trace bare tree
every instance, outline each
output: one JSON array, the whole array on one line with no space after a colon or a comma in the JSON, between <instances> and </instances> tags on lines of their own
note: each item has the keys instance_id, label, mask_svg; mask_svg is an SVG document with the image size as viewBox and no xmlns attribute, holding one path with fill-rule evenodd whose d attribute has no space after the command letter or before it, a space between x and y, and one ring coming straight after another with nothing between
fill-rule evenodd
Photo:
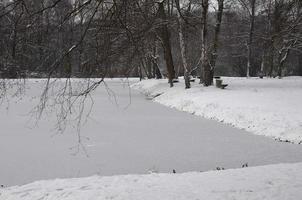
<instances>
[{"instance_id":1,"label":"bare tree","mask_svg":"<svg viewBox=\"0 0 302 200\"><path fill-rule=\"evenodd\" d=\"M161 24L159 29L158 30L158 34L161 40L164 51L164 56L166 64L168 74L169 84L170 82L170 87L173 87L173 80L175 77L175 70L173 61L171 45L170 40L170 34L167 25L167 20L164 5L164 1L158 3L159 8L158 9L158 15L161 20Z\"/></svg>"},{"instance_id":2,"label":"bare tree","mask_svg":"<svg viewBox=\"0 0 302 200\"><path fill-rule=\"evenodd\" d=\"M202 16L201 35L201 39L202 43L201 48L201 70L200 83L202 83L206 86L212 85L210 84L212 83L211 76L211 69L207 54L207 41L208 31L207 27L208 15L209 4L209 0L202 0Z\"/></svg>"},{"instance_id":3,"label":"bare tree","mask_svg":"<svg viewBox=\"0 0 302 200\"><path fill-rule=\"evenodd\" d=\"M185 84L185 88L188 89L191 87L190 84L190 69L187 62L186 49L186 44L185 40L184 31L183 32L184 26L183 28L184 21L179 2L179 0L175 0L175 2L177 9L178 26L179 40L180 49L182 62L184 70L184 76ZM191 3L190 1L189 4ZM190 5L189 6L190 8Z\"/></svg>"},{"instance_id":4,"label":"bare tree","mask_svg":"<svg viewBox=\"0 0 302 200\"><path fill-rule=\"evenodd\" d=\"M248 39L246 44L247 48L247 62L246 73L246 77L250 77L251 66L252 52L252 47L254 34L255 24L255 20L256 4L256 0L239 0L244 9L247 11L249 18L249 28Z\"/></svg>"},{"instance_id":5,"label":"bare tree","mask_svg":"<svg viewBox=\"0 0 302 200\"><path fill-rule=\"evenodd\" d=\"M216 64L216 62L218 55L219 40L219 36L221 31L221 26L223 13L224 7L224 0L217 0L218 6L216 20L214 35L214 37L212 47L210 51L210 56L211 74L211 80L213 80L214 72Z\"/></svg>"}]
</instances>

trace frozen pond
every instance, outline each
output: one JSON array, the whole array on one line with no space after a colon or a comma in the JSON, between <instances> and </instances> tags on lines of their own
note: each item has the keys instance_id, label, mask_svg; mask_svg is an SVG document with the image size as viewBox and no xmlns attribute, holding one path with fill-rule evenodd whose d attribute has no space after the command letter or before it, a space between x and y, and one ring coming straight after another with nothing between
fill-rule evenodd
<instances>
[{"instance_id":1,"label":"frozen pond","mask_svg":"<svg viewBox=\"0 0 302 200\"><path fill-rule=\"evenodd\" d=\"M50 114L44 117L37 127L30 127L28 112L34 106L36 101L31 99L31 89L27 92L25 97L17 103L10 101L8 110L5 103L0 107L0 183L6 186L26 183L43 179L87 176L96 174L103 175L148 173L148 171L171 172L174 168L177 172L214 170L216 167L237 168L246 163L252 166L277 163L302 161L302 145L297 145L277 142L269 138L254 135L217 122L197 117L187 113L177 111L152 102L136 91L131 90L131 98L129 96L129 88L118 81L109 81L109 86L116 94L118 106L108 96L107 90L100 86L94 94L94 106L90 118L82 129L83 140L88 156L81 152L75 155L72 147L77 144L76 130L68 128L63 135L54 135L53 126L54 116ZM34 87L34 81L28 85ZM131 99L131 104L127 106Z\"/></svg>"}]
</instances>

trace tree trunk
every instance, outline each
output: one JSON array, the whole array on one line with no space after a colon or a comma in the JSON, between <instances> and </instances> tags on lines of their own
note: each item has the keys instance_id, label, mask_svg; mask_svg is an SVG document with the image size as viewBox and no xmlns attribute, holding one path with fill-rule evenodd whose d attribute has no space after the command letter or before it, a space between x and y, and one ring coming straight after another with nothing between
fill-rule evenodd
<instances>
[{"instance_id":1,"label":"tree trunk","mask_svg":"<svg viewBox=\"0 0 302 200\"><path fill-rule=\"evenodd\" d=\"M23 14L23 9L19 15L18 17L17 15L14 23L13 34L12 49L12 55L11 55L13 60L17 59L16 58L16 53L17 43L18 27L20 21Z\"/></svg>"},{"instance_id":2,"label":"tree trunk","mask_svg":"<svg viewBox=\"0 0 302 200\"><path fill-rule=\"evenodd\" d=\"M201 73L202 71L200 82L204 84L204 86L208 86L211 85L212 81L211 74L211 69L210 64L208 60L207 51L207 17L208 13L209 1L207 0L202 0L202 9L203 7L202 14L202 29L201 33L202 33L201 37L202 41L201 56Z\"/></svg>"},{"instance_id":3,"label":"tree trunk","mask_svg":"<svg viewBox=\"0 0 302 200\"><path fill-rule=\"evenodd\" d=\"M218 2L218 10L216 20L215 32L214 36L213 45L211 52L210 62L211 70L211 85L213 84L213 80L214 72L216 66L216 62L218 55L219 36L220 34L222 19L224 3L224 0L217 0Z\"/></svg>"},{"instance_id":4,"label":"tree trunk","mask_svg":"<svg viewBox=\"0 0 302 200\"><path fill-rule=\"evenodd\" d=\"M171 46L170 41L170 35L166 22L166 16L163 2L160 2L159 5L159 9L158 13L160 18L161 18L163 24L162 24L160 29L159 32L160 38L161 38L164 51L164 57L166 64L168 74L169 84L170 82L170 87L173 87L173 80L175 77L175 70L173 62Z\"/></svg>"},{"instance_id":5,"label":"tree trunk","mask_svg":"<svg viewBox=\"0 0 302 200\"><path fill-rule=\"evenodd\" d=\"M147 78L150 79L155 78L153 77L152 68L152 59L149 55L145 55L145 60L147 71Z\"/></svg>"},{"instance_id":6,"label":"tree trunk","mask_svg":"<svg viewBox=\"0 0 302 200\"><path fill-rule=\"evenodd\" d=\"M138 68L138 72L140 80L141 81L143 77L142 73L142 69L141 64Z\"/></svg>"},{"instance_id":7,"label":"tree trunk","mask_svg":"<svg viewBox=\"0 0 302 200\"><path fill-rule=\"evenodd\" d=\"M250 77L251 67L252 49L253 37L254 33L254 29L255 15L255 4L256 0L251 0L250 2L251 6L250 21L250 26L249 37L247 45L247 72L246 76L249 77Z\"/></svg>"},{"instance_id":8,"label":"tree trunk","mask_svg":"<svg viewBox=\"0 0 302 200\"><path fill-rule=\"evenodd\" d=\"M274 43L273 38L270 43L269 52L269 59L268 57L269 61L269 74L268 72L269 77L272 77L274 72L274 49L273 45Z\"/></svg>"},{"instance_id":9,"label":"tree trunk","mask_svg":"<svg viewBox=\"0 0 302 200\"><path fill-rule=\"evenodd\" d=\"M278 77L281 78L282 78L282 73L284 64L286 60L287 59L290 52L290 48L287 48L285 51L284 56L283 53L282 49L279 53L278 60L279 61L278 64Z\"/></svg>"},{"instance_id":10,"label":"tree trunk","mask_svg":"<svg viewBox=\"0 0 302 200\"><path fill-rule=\"evenodd\" d=\"M159 58L157 46L157 42L155 40L154 44L153 53L153 69L154 77L158 79L161 79L162 77L162 75L159 68L158 61Z\"/></svg>"},{"instance_id":11,"label":"tree trunk","mask_svg":"<svg viewBox=\"0 0 302 200\"><path fill-rule=\"evenodd\" d=\"M278 67L277 74L279 78L282 78L282 70L283 66L282 57L282 52L280 52L278 56Z\"/></svg>"},{"instance_id":12,"label":"tree trunk","mask_svg":"<svg viewBox=\"0 0 302 200\"><path fill-rule=\"evenodd\" d=\"M261 67L260 71L258 75L260 78L263 78L265 74L264 73L264 69L265 55L264 50L262 53L261 63Z\"/></svg>"},{"instance_id":13,"label":"tree trunk","mask_svg":"<svg viewBox=\"0 0 302 200\"><path fill-rule=\"evenodd\" d=\"M16 47L17 41L16 43L17 39L17 27L16 23L13 30L13 34L12 49L12 55L11 55L13 60L17 59L16 58Z\"/></svg>"},{"instance_id":14,"label":"tree trunk","mask_svg":"<svg viewBox=\"0 0 302 200\"><path fill-rule=\"evenodd\" d=\"M188 89L191 87L190 84L190 74L187 62L186 55L186 51L185 38L183 32L183 21L180 11L181 13L179 2L179 0L176 0L176 5L178 9L177 15L178 19L179 27L178 33L179 31L179 41L181 54L182 62L184 70L184 76L185 84L185 88Z\"/></svg>"}]
</instances>

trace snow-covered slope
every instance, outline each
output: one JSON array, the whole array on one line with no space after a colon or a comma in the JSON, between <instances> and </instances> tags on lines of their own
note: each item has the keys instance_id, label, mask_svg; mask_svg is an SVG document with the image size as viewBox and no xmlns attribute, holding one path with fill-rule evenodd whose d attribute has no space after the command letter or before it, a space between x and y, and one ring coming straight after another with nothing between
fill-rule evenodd
<instances>
[{"instance_id":1,"label":"snow-covered slope","mask_svg":"<svg viewBox=\"0 0 302 200\"><path fill-rule=\"evenodd\" d=\"M214 119L257 134L272 137L279 140L290 141L296 143L301 143L302 139L302 108L301 104L302 94L302 77L289 77L282 79L237 78L223 77L223 81L229 85L224 91L215 87L202 87L197 83L193 83L193 87L185 91L183 82L177 83L174 88L170 88L166 80L147 80L134 84L132 87L141 91L150 97L155 97L154 101L180 110L188 112L211 119Z\"/></svg>"},{"instance_id":2,"label":"snow-covered slope","mask_svg":"<svg viewBox=\"0 0 302 200\"><path fill-rule=\"evenodd\" d=\"M302 193L302 163L296 164L283 164L259 167L246 168L233 170L202 172L204 173L196 172L180 174L161 174L139 175L130 175L106 177L93 176L88 178L66 179L60 179L44 181L39 181L26 185L7 188L0 188L0 200L93 200L107 200L105 199L117 200L200 200L204 199L209 200L257 200L297 200L301 199Z\"/></svg>"}]
</instances>

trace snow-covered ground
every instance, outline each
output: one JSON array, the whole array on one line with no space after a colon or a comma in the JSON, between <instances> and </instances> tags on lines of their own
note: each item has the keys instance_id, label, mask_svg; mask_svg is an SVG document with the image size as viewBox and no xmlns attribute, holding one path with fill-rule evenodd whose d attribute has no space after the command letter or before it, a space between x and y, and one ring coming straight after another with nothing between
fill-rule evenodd
<instances>
[{"instance_id":1,"label":"snow-covered ground","mask_svg":"<svg viewBox=\"0 0 302 200\"><path fill-rule=\"evenodd\" d=\"M179 110L189 112L209 119L213 119L259 135L263 135L284 141L290 141L296 143L301 143L302 139L302 107L301 103L302 95L302 77L288 77L281 79L276 79L266 78L262 79L256 78L244 78L222 77L224 83L230 84L225 90L218 89L214 86L210 87L203 87L197 83L193 83L192 88L188 90L184 89L183 81L174 85L176 86L170 89L167 80L147 80L134 84L132 87L139 90L151 98L154 97L154 101L167 106L175 108Z\"/></svg>"},{"instance_id":2,"label":"snow-covered ground","mask_svg":"<svg viewBox=\"0 0 302 200\"><path fill-rule=\"evenodd\" d=\"M180 174L161 174L139 175L130 175L106 177L94 176L86 178L66 179L60 179L43 181L39 181L26 185L7 188L0 188L0 200L100 200L104 200L108 199L115 200L201 200L205 199L208 200L297 200L301 199L302 193L302 162L295 164L284 164L229 170L202 172L195 172Z\"/></svg>"}]
</instances>

